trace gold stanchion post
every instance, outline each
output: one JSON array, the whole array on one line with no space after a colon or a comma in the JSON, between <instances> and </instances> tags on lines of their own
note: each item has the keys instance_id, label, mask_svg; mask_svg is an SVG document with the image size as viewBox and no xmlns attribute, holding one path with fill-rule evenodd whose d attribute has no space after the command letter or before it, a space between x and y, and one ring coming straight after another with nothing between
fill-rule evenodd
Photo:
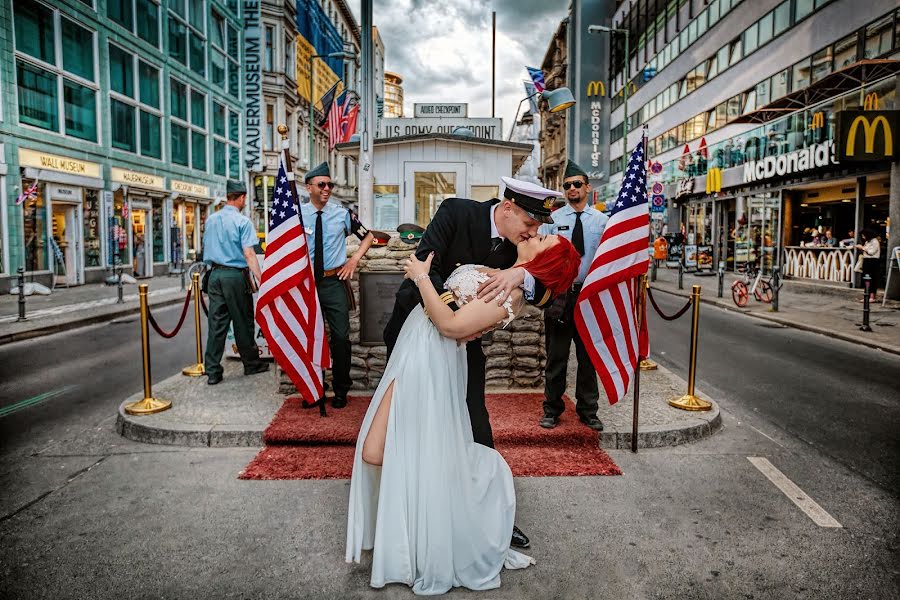
<instances>
[{"instance_id":1,"label":"gold stanchion post","mask_svg":"<svg viewBox=\"0 0 900 600\"><path fill-rule=\"evenodd\" d=\"M701 285L692 285L692 319L690 349L690 361L688 387L688 391L686 395L673 399L668 402L673 407L685 410L694 411L705 411L710 410L712 406L710 402L701 399L694 395L697 359L699 318Z\"/></svg>"},{"instance_id":2,"label":"gold stanchion post","mask_svg":"<svg viewBox=\"0 0 900 600\"><path fill-rule=\"evenodd\" d=\"M149 339L149 326L148 322L149 314L147 295L148 291L148 284L139 284L141 338L143 365L144 400L131 403L125 406L126 413L133 415L143 415L157 413L171 408L171 401L152 397L151 382L151 373Z\"/></svg>"},{"instance_id":3,"label":"gold stanchion post","mask_svg":"<svg viewBox=\"0 0 900 600\"><path fill-rule=\"evenodd\" d=\"M195 337L196 347L196 364L187 367L182 370L182 375L193 377L199 377L205 375L205 370L203 362L201 330L200 285L200 274L196 272L192 274L192 289L194 304Z\"/></svg>"}]
</instances>

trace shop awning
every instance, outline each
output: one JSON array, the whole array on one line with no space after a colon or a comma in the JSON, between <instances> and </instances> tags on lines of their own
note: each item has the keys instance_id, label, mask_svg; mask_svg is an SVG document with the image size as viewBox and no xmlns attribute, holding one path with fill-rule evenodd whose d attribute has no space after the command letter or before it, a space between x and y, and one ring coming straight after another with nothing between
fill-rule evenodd
<instances>
[{"instance_id":1,"label":"shop awning","mask_svg":"<svg viewBox=\"0 0 900 600\"><path fill-rule=\"evenodd\" d=\"M900 69L900 60L884 59L866 59L834 72L803 89L793 92L736 119L730 123L744 123L763 124L775 119L812 106L859 87L865 83L872 82L897 73Z\"/></svg>"}]
</instances>

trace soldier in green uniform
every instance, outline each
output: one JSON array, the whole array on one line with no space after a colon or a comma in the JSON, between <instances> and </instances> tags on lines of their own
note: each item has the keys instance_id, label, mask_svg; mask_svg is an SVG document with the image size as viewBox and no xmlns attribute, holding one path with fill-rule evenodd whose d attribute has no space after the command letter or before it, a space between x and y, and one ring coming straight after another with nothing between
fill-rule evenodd
<instances>
[{"instance_id":1,"label":"soldier in green uniform","mask_svg":"<svg viewBox=\"0 0 900 600\"><path fill-rule=\"evenodd\" d=\"M215 385L222 381L223 370L220 364L230 323L233 323L235 339L244 367L244 375L250 375L267 371L270 364L259 359L259 350L254 339L254 321L249 272L259 281L261 273L254 249L258 240L252 222L241 213L246 203L246 188L242 182L228 181L225 207L207 217L203 239L204 260L210 267L206 284L209 300L208 323L208 337L204 363L209 385Z\"/></svg>"}]
</instances>

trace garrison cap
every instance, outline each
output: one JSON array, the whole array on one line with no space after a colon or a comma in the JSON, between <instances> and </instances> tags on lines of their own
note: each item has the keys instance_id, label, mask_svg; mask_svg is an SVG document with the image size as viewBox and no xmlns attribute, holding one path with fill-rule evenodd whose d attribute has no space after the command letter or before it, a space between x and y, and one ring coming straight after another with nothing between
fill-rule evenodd
<instances>
[{"instance_id":1,"label":"garrison cap","mask_svg":"<svg viewBox=\"0 0 900 600\"><path fill-rule=\"evenodd\" d=\"M390 238L389 234L379 231L370 229L369 232L373 235L374 239L372 245L377 247L380 246L385 246L389 242Z\"/></svg>"},{"instance_id":2,"label":"garrison cap","mask_svg":"<svg viewBox=\"0 0 900 600\"><path fill-rule=\"evenodd\" d=\"M330 177L330 172L329 167L327 162L323 162L307 172L304 178L304 183L309 183L312 178L320 176L325 176Z\"/></svg>"},{"instance_id":3,"label":"garrison cap","mask_svg":"<svg viewBox=\"0 0 900 600\"><path fill-rule=\"evenodd\" d=\"M586 172L576 163L570 159L567 162L564 174L564 178L579 176L583 176L588 181L588 176Z\"/></svg>"},{"instance_id":4,"label":"garrison cap","mask_svg":"<svg viewBox=\"0 0 900 600\"><path fill-rule=\"evenodd\" d=\"M397 230L401 241L410 244L415 244L420 240L425 230L424 228L416 224L405 223L398 225Z\"/></svg>"},{"instance_id":5,"label":"garrison cap","mask_svg":"<svg viewBox=\"0 0 900 600\"><path fill-rule=\"evenodd\" d=\"M512 201L534 219L543 223L553 223L551 215L556 199L562 196L560 193L529 182L519 180L508 177L501 177L501 181L505 184L504 197Z\"/></svg>"},{"instance_id":6,"label":"garrison cap","mask_svg":"<svg viewBox=\"0 0 900 600\"><path fill-rule=\"evenodd\" d=\"M233 195L246 194L247 190L246 186L243 182L229 179L226 185L226 195Z\"/></svg>"}]
</instances>

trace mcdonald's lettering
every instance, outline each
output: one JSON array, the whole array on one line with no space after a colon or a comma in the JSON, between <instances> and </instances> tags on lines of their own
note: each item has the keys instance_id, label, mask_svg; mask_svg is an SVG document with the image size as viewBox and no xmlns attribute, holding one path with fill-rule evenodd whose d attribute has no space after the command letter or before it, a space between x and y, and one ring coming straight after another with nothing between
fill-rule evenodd
<instances>
[{"instance_id":1,"label":"mcdonald's lettering","mask_svg":"<svg viewBox=\"0 0 900 600\"><path fill-rule=\"evenodd\" d=\"M897 127L899 111L844 111L838 115L839 143L840 156L841 160L858 161L883 160L895 157L894 146L894 132Z\"/></svg>"},{"instance_id":2,"label":"mcdonald's lettering","mask_svg":"<svg viewBox=\"0 0 900 600\"><path fill-rule=\"evenodd\" d=\"M593 80L588 83L586 93L587 97L600 96L606 96L605 87L602 81Z\"/></svg>"},{"instance_id":3,"label":"mcdonald's lettering","mask_svg":"<svg viewBox=\"0 0 900 600\"><path fill-rule=\"evenodd\" d=\"M812 118L809 127L811 130L824 127L824 114L821 112L817 112L812 115Z\"/></svg>"},{"instance_id":4,"label":"mcdonald's lettering","mask_svg":"<svg viewBox=\"0 0 900 600\"><path fill-rule=\"evenodd\" d=\"M722 185L722 170L719 168L709 168L706 179L706 186L705 190L707 194L717 193L721 191Z\"/></svg>"},{"instance_id":5,"label":"mcdonald's lettering","mask_svg":"<svg viewBox=\"0 0 900 600\"><path fill-rule=\"evenodd\" d=\"M864 99L864 110L879 110L879 99L877 93L873 92L866 95Z\"/></svg>"}]
</instances>

